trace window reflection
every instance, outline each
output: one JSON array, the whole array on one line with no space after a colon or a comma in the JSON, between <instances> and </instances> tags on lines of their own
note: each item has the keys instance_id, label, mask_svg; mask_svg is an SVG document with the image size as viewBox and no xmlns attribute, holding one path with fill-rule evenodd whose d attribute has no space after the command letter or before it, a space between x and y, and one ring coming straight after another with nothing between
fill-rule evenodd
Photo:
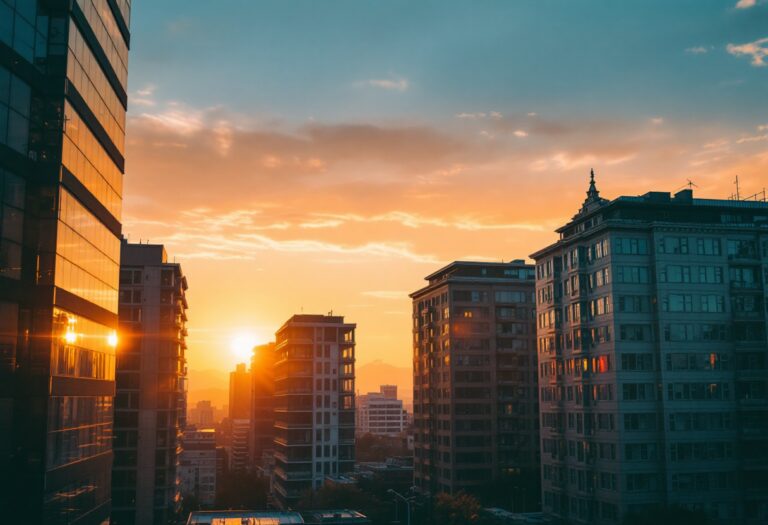
<instances>
[{"instance_id":1,"label":"window reflection","mask_svg":"<svg viewBox=\"0 0 768 525\"><path fill-rule=\"evenodd\" d=\"M118 28L107 0L77 0L77 3L81 8L100 45L105 53L123 88L126 89L127 83L127 72L128 48Z\"/></svg>"},{"instance_id":2,"label":"window reflection","mask_svg":"<svg viewBox=\"0 0 768 525\"><path fill-rule=\"evenodd\" d=\"M62 153L62 162L110 212L115 218L120 219L121 211L122 174L111 158L71 105L65 101L65 134Z\"/></svg>"},{"instance_id":3,"label":"window reflection","mask_svg":"<svg viewBox=\"0 0 768 525\"><path fill-rule=\"evenodd\" d=\"M119 269L119 240L66 190L61 187L55 277L55 285L73 293L110 311L117 313L117 308Z\"/></svg>"},{"instance_id":4,"label":"window reflection","mask_svg":"<svg viewBox=\"0 0 768 525\"><path fill-rule=\"evenodd\" d=\"M29 143L29 124L31 93L31 87L25 82L5 68L0 67L0 143L4 143L18 152L27 155Z\"/></svg>"},{"instance_id":5,"label":"window reflection","mask_svg":"<svg viewBox=\"0 0 768 525\"><path fill-rule=\"evenodd\" d=\"M75 24L71 20L69 36L69 56L67 62L67 77L73 84L103 127L121 154L124 150L125 110L93 54Z\"/></svg>"},{"instance_id":6,"label":"window reflection","mask_svg":"<svg viewBox=\"0 0 768 525\"><path fill-rule=\"evenodd\" d=\"M59 376L80 377L108 380L113 380L115 376L115 349L110 343L110 337L115 333L114 329L55 307L53 317L53 341L51 359L51 374Z\"/></svg>"}]
</instances>

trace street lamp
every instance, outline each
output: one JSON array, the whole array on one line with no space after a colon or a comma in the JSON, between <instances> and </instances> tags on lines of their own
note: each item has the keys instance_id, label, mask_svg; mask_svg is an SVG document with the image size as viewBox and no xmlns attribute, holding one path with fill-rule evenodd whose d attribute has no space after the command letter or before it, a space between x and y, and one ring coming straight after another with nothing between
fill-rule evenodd
<instances>
[{"instance_id":1,"label":"street lamp","mask_svg":"<svg viewBox=\"0 0 768 525\"><path fill-rule=\"evenodd\" d=\"M407 498L396 491L392 489L388 489L387 492L391 494L397 498L400 499L406 503L406 525L411 525L411 504L415 498L412 496Z\"/></svg>"}]
</instances>

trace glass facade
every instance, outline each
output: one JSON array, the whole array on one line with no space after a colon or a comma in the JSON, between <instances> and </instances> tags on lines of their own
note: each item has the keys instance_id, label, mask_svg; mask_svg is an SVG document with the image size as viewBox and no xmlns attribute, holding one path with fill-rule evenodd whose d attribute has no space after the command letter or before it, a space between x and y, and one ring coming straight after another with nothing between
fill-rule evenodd
<instances>
[{"instance_id":1,"label":"glass facade","mask_svg":"<svg viewBox=\"0 0 768 525\"><path fill-rule=\"evenodd\" d=\"M7 145L22 154L26 155L29 145L29 123L31 100L31 88L28 84L5 68L0 65L0 143Z\"/></svg>"},{"instance_id":2,"label":"glass facade","mask_svg":"<svg viewBox=\"0 0 768 525\"><path fill-rule=\"evenodd\" d=\"M65 132L62 149L62 162L108 210L115 217L121 217L122 174L117 166L101 144L69 103L65 102L64 110L65 120Z\"/></svg>"},{"instance_id":3,"label":"glass facade","mask_svg":"<svg viewBox=\"0 0 768 525\"><path fill-rule=\"evenodd\" d=\"M56 285L96 304L112 312L117 313L117 293L119 274L119 253L120 241L103 224L67 191L62 188L60 195L60 206L58 226L57 259L55 278Z\"/></svg>"},{"instance_id":4,"label":"glass facade","mask_svg":"<svg viewBox=\"0 0 768 525\"><path fill-rule=\"evenodd\" d=\"M74 22L70 20L69 37L69 55L67 61L67 76L84 100L112 142L122 155L124 152L125 108L121 103L109 82L102 68Z\"/></svg>"},{"instance_id":5,"label":"glass facade","mask_svg":"<svg viewBox=\"0 0 768 525\"><path fill-rule=\"evenodd\" d=\"M10 509L10 521L16 521L16 512L26 522L101 524L109 520L117 330L120 233L130 7L129 0L0 0L0 301L2 332L0 338L0 427L13 430L0 445L0 493L0 508Z\"/></svg>"},{"instance_id":6,"label":"glass facade","mask_svg":"<svg viewBox=\"0 0 768 525\"><path fill-rule=\"evenodd\" d=\"M46 56L48 25L48 18L44 16L38 16L37 2L25 0L0 0L0 41L10 47L30 63L34 63L36 58L42 58Z\"/></svg>"},{"instance_id":7,"label":"glass facade","mask_svg":"<svg viewBox=\"0 0 768 525\"><path fill-rule=\"evenodd\" d=\"M6 277L16 280L21 279L21 247L23 231L25 180L10 171L0 169L0 277Z\"/></svg>"}]
</instances>

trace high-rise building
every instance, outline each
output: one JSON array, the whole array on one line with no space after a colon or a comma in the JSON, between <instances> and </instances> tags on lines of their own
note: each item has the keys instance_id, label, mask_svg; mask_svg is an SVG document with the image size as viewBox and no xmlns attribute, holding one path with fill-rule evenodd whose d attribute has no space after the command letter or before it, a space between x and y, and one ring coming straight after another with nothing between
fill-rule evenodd
<instances>
[{"instance_id":1,"label":"high-rise building","mask_svg":"<svg viewBox=\"0 0 768 525\"><path fill-rule=\"evenodd\" d=\"M354 391L355 324L345 322L343 316L323 315L294 315L276 333L275 396L274 405L275 429L274 448L275 466L272 486L273 496L282 509L291 506L302 497L306 490L319 488L326 478L352 471L354 466L355 399Z\"/></svg>"},{"instance_id":2,"label":"high-rise building","mask_svg":"<svg viewBox=\"0 0 768 525\"><path fill-rule=\"evenodd\" d=\"M577 523L618 523L626 513L659 503L704 509L722 523L768 523L768 343L766 339L766 281L768 277L768 203L694 198L691 189L676 193L652 192L637 197L620 197L609 201L600 197L592 176L584 205L569 222L557 230L560 240L532 255L536 262L537 315L541 416L543 507L548 514Z\"/></svg>"},{"instance_id":3,"label":"high-rise building","mask_svg":"<svg viewBox=\"0 0 768 525\"><path fill-rule=\"evenodd\" d=\"M369 434L394 437L400 435L407 427L407 414L403 408L403 401L397 398L397 385L380 385L380 392L370 392L366 394L357 396L356 403L356 435Z\"/></svg>"},{"instance_id":4,"label":"high-rise building","mask_svg":"<svg viewBox=\"0 0 768 525\"><path fill-rule=\"evenodd\" d=\"M236 419L250 419L251 393L251 373L247 371L245 363L236 364L236 369L230 373L229 390L229 418L233 420Z\"/></svg>"},{"instance_id":5,"label":"high-rise building","mask_svg":"<svg viewBox=\"0 0 768 525\"><path fill-rule=\"evenodd\" d=\"M521 260L506 263L454 262L426 277L427 286L411 294L413 301L413 356L415 484L420 490L431 493L465 491L478 492L503 482L517 488L509 503L517 510L535 509L538 503L539 456L537 386L534 313L534 268Z\"/></svg>"},{"instance_id":6,"label":"high-rise building","mask_svg":"<svg viewBox=\"0 0 768 525\"><path fill-rule=\"evenodd\" d=\"M186 299L187 282L178 263L169 262L163 245L131 244L123 241L121 253L119 318L121 335L117 363L117 392L115 398L115 432L112 495L113 500L112 523L116 525L129 524L164 524L174 520L180 503L179 487L177 483L177 467L181 450L181 433L185 426L186 410Z\"/></svg>"},{"instance_id":7,"label":"high-rise building","mask_svg":"<svg viewBox=\"0 0 768 525\"><path fill-rule=\"evenodd\" d=\"M251 463L253 468L268 471L272 462L274 431L274 367L276 355L274 342L254 347L251 365L252 394L251 411Z\"/></svg>"},{"instance_id":8,"label":"high-rise building","mask_svg":"<svg viewBox=\"0 0 768 525\"><path fill-rule=\"evenodd\" d=\"M112 425L120 238L130 1L86 0L0 1L0 435L0 505L10 520L16 512L27 522L99 523L109 516Z\"/></svg>"},{"instance_id":9,"label":"high-rise building","mask_svg":"<svg viewBox=\"0 0 768 525\"><path fill-rule=\"evenodd\" d=\"M215 421L215 410L210 400L201 400L196 403L195 407L190 409L190 413L188 417L188 422L199 428L212 428Z\"/></svg>"},{"instance_id":10,"label":"high-rise building","mask_svg":"<svg viewBox=\"0 0 768 525\"><path fill-rule=\"evenodd\" d=\"M210 429L188 429L183 432L182 441L182 451L180 457L179 468L180 490L182 498L193 496L202 506L209 508L215 504L217 473L217 455L215 437L215 430Z\"/></svg>"}]
</instances>

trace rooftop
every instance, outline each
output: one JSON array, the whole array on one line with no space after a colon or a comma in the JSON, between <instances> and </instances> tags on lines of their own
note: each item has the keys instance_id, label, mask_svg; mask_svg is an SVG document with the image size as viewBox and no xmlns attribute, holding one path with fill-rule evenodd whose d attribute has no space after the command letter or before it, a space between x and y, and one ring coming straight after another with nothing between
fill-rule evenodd
<instances>
[{"instance_id":1,"label":"rooftop","mask_svg":"<svg viewBox=\"0 0 768 525\"><path fill-rule=\"evenodd\" d=\"M233 525L239 520L239 525L273 525L296 524L304 524L305 522L300 514L296 512L254 511L195 511L190 514L187 521L187 525Z\"/></svg>"}]
</instances>

